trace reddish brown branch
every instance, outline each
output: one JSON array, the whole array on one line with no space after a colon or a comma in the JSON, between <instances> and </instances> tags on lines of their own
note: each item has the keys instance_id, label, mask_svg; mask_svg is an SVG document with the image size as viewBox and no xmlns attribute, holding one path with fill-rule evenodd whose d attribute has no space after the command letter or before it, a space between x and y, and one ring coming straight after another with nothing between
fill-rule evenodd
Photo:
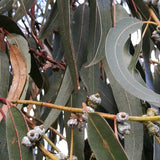
<instances>
[{"instance_id":1,"label":"reddish brown branch","mask_svg":"<svg viewBox=\"0 0 160 160\"><path fill-rule=\"evenodd\" d=\"M30 51L35 54L47 60L52 63L56 64L63 70L65 70L65 67L58 62L50 58L39 52L38 52L35 50L31 48L30 47Z\"/></svg>"}]
</instances>

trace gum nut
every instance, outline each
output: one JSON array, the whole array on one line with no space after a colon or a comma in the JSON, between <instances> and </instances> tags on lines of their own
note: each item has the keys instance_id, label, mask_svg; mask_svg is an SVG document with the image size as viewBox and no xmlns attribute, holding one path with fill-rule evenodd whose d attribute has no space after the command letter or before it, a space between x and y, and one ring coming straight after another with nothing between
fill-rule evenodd
<instances>
[{"instance_id":1,"label":"gum nut","mask_svg":"<svg viewBox=\"0 0 160 160\"><path fill-rule=\"evenodd\" d=\"M44 130L43 125L39 126L37 126L33 129L38 132L41 136L45 134L45 128Z\"/></svg>"},{"instance_id":2,"label":"gum nut","mask_svg":"<svg viewBox=\"0 0 160 160\"><path fill-rule=\"evenodd\" d=\"M89 96L89 100L93 102L93 103L100 104L101 103L101 99L99 94L97 93L98 94L94 94Z\"/></svg>"},{"instance_id":3,"label":"gum nut","mask_svg":"<svg viewBox=\"0 0 160 160\"><path fill-rule=\"evenodd\" d=\"M130 131L131 127L129 123L125 122L121 123L118 124L118 129L119 133L124 134L128 134L126 135L130 134Z\"/></svg>"},{"instance_id":4,"label":"gum nut","mask_svg":"<svg viewBox=\"0 0 160 160\"><path fill-rule=\"evenodd\" d=\"M129 115L125 112L119 112L116 116L116 120L119 122L124 122L128 120L129 119Z\"/></svg>"},{"instance_id":5,"label":"gum nut","mask_svg":"<svg viewBox=\"0 0 160 160\"><path fill-rule=\"evenodd\" d=\"M21 144L25 145L27 147L31 147L32 145L32 144L28 137L26 136L24 136L21 142Z\"/></svg>"},{"instance_id":6,"label":"gum nut","mask_svg":"<svg viewBox=\"0 0 160 160\"><path fill-rule=\"evenodd\" d=\"M147 115L150 116L157 116L158 114L158 110L154 108L148 108L147 111Z\"/></svg>"},{"instance_id":7,"label":"gum nut","mask_svg":"<svg viewBox=\"0 0 160 160\"><path fill-rule=\"evenodd\" d=\"M30 141L34 142L39 140L40 136L40 134L36 131L33 129L34 130L30 130L27 134L27 135L30 140Z\"/></svg>"},{"instance_id":8,"label":"gum nut","mask_svg":"<svg viewBox=\"0 0 160 160\"><path fill-rule=\"evenodd\" d=\"M70 119L69 121L68 119L67 125L70 127L77 126L78 124L78 123L77 119Z\"/></svg>"},{"instance_id":9,"label":"gum nut","mask_svg":"<svg viewBox=\"0 0 160 160\"><path fill-rule=\"evenodd\" d=\"M159 131L159 127L157 125L153 124L152 125L148 127L148 133L151 135L156 135Z\"/></svg>"}]
</instances>

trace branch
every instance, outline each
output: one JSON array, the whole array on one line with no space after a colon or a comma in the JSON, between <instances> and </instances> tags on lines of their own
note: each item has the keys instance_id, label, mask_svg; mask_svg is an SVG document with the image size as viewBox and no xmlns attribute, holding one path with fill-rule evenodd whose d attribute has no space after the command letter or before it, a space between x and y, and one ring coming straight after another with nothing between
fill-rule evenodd
<instances>
[{"instance_id":1,"label":"branch","mask_svg":"<svg viewBox=\"0 0 160 160\"><path fill-rule=\"evenodd\" d=\"M55 109L66 111L71 113L72 112L79 113L83 113L83 109L82 108L78 108L63 106L49 103L43 102L34 101L26 100L14 100L12 101L11 102L11 103L26 104L34 104L40 106L42 106ZM144 116L146 117L142 116L129 116L129 120L132 121L141 121L139 122L146 121L160 121L160 116ZM114 114L103 113L101 112L95 112L97 113L103 117L108 119L112 119L113 120L115 116Z\"/></svg>"}]
</instances>

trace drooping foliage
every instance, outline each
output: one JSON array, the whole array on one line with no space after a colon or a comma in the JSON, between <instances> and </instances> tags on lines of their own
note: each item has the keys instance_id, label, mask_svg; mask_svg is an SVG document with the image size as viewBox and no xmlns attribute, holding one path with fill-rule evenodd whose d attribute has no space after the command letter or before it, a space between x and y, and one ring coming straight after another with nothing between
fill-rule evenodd
<instances>
[{"instance_id":1,"label":"drooping foliage","mask_svg":"<svg viewBox=\"0 0 160 160\"><path fill-rule=\"evenodd\" d=\"M158 1L140 0L122 0L118 1L110 0L85 0L83 1L75 0L0 0L0 7L0 113L0 159L15 160L19 159L22 160L40 160L44 158L49 159L73 159L76 157L80 160L152 160L157 160L160 156L159 127L160 87L160 32L159 9L160 5ZM58 144L63 142L68 145L68 155L64 155L64 148L57 148ZM116 119L119 112L122 116L122 122ZM40 130L45 130L45 135L39 134ZM35 129L38 125L40 129Z\"/></svg>"}]
</instances>

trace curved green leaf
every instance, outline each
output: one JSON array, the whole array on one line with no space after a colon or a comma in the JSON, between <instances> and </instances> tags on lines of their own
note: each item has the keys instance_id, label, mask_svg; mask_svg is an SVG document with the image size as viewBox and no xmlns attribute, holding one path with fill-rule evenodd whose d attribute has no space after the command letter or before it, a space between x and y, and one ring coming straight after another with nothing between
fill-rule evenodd
<instances>
[{"instance_id":1,"label":"curved green leaf","mask_svg":"<svg viewBox=\"0 0 160 160\"><path fill-rule=\"evenodd\" d=\"M58 2L57 0L58 10L59 17L60 23L60 33L64 49L65 55L66 61L67 59L67 64L69 67L70 72L74 88L74 89L76 93L79 89L79 78L76 63L75 52L73 46L73 42L71 33L70 16L70 0L64 0L66 1L60 0Z\"/></svg>"},{"instance_id":2,"label":"curved green leaf","mask_svg":"<svg viewBox=\"0 0 160 160\"><path fill-rule=\"evenodd\" d=\"M112 22L111 9L111 1L101 0L102 1L96 0L96 5L95 5L97 9L97 11L95 13L96 17L95 15L95 23L94 25L100 30L94 30L93 35L93 37L95 32L95 36L97 36L96 34L98 33L100 37L97 48L93 51L95 52L95 56L87 67L88 67L97 63L104 58L105 54L104 55L105 51L104 52L105 48L105 41L107 34L109 30L112 26ZM99 25L99 29L98 26L95 25ZM93 45L92 42L91 45ZM93 26L92 28L94 28Z\"/></svg>"},{"instance_id":3,"label":"curved green leaf","mask_svg":"<svg viewBox=\"0 0 160 160\"><path fill-rule=\"evenodd\" d=\"M29 149L31 148L28 148L22 145L21 142L22 138L25 136L28 131L27 129L27 125L21 112L15 107L11 107L10 110L11 116L8 111L8 114L7 112L6 127L6 132L7 142L9 157L9 159L16 160L31 160L33 159L32 150ZM12 114L12 119L11 117Z\"/></svg>"},{"instance_id":4,"label":"curved green leaf","mask_svg":"<svg viewBox=\"0 0 160 160\"><path fill-rule=\"evenodd\" d=\"M123 51L125 44L129 37L129 35L138 29L142 27L142 22L134 18L126 18L124 19L123 19L117 23L116 27L110 30L106 39L106 44L105 48L106 52L106 58L109 66L115 78L126 91L141 99L150 102L150 103L158 106L159 104L160 106L160 96L148 88L144 86L135 79L129 72L127 68L124 63L123 55Z\"/></svg>"},{"instance_id":5,"label":"curved green leaf","mask_svg":"<svg viewBox=\"0 0 160 160\"><path fill-rule=\"evenodd\" d=\"M96 53L96 51L98 47L100 39L101 31L100 21L98 13L98 9L97 7L96 0L94 0L90 2L90 6L89 23L89 32L87 52L87 61L84 65L84 66L90 63L93 59ZM99 76L99 68L98 64L91 66L87 68L81 67L80 74L80 76L84 84L87 89L88 94L94 94L98 92Z\"/></svg>"},{"instance_id":6,"label":"curved green leaf","mask_svg":"<svg viewBox=\"0 0 160 160\"><path fill-rule=\"evenodd\" d=\"M127 156L124 151L122 147L116 138L112 130L106 121L99 115L95 113L89 113L88 118L88 125L87 130L89 143L97 159L98 160L128 160Z\"/></svg>"}]
</instances>

